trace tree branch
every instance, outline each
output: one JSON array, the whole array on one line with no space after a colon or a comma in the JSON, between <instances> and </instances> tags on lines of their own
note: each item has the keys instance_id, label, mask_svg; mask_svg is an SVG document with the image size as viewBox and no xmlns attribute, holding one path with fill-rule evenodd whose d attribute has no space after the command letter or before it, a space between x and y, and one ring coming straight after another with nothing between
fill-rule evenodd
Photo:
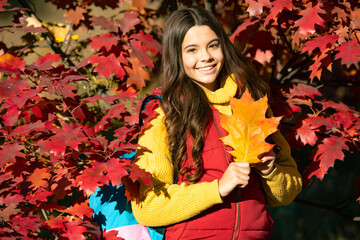
<instances>
[{"instance_id":1,"label":"tree branch","mask_svg":"<svg viewBox=\"0 0 360 240\"><path fill-rule=\"evenodd\" d=\"M313 202L304 199L298 198L297 198L293 201L297 202L311 206L319 208L329 210L327 211L332 211L336 213L344 218L352 221L356 221L357 217L358 216L352 216L348 214L347 214L342 211L343 207L339 208L337 206L345 202L350 201L360 196L357 194L343 200L338 203L331 205L326 205Z\"/></svg>"},{"instance_id":2,"label":"tree branch","mask_svg":"<svg viewBox=\"0 0 360 240\"><path fill-rule=\"evenodd\" d=\"M26 0L18 0L18 1L23 8L25 8L25 13L26 11L28 15L37 19L42 25L42 27L46 28L48 31L44 33L41 33L42 35L46 40L51 49L56 53L59 54L64 61L65 62L71 67L75 66L75 65L62 50L60 47L56 46L55 42L55 38L51 32L43 25L43 21L39 18L29 5Z\"/></svg>"}]
</instances>

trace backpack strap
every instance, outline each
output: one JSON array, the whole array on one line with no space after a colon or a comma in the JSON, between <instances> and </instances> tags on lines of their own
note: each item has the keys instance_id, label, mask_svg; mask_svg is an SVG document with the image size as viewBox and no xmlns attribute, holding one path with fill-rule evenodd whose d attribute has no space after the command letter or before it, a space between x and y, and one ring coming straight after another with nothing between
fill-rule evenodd
<instances>
[{"instance_id":1,"label":"backpack strap","mask_svg":"<svg viewBox=\"0 0 360 240\"><path fill-rule=\"evenodd\" d=\"M161 104L162 99L162 95L158 95L152 94L154 95L150 95L146 97L145 98L142 103L140 108L139 115L139 129L141 128L143 124L143 120L141 116L143 111L145 110L146 106L149 102L153 100L158 100Z\"/></svg>"}]
</instances>

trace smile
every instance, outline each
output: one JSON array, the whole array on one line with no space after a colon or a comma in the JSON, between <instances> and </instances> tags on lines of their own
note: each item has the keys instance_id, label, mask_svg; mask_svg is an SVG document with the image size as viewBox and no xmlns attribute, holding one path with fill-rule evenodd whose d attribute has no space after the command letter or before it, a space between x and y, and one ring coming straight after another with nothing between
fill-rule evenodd
<instances>
[{"instance_id":1,"label":"smile","mask_svg":"<svg viewBox=\"0 0 360 240\"><path fill-rule=\"evenodd\" d=\"M195 69L203 72L207 72L210 71L215 68L216 64L215 65L201 68L200 68Z\"/></svg>"}]
</instances>

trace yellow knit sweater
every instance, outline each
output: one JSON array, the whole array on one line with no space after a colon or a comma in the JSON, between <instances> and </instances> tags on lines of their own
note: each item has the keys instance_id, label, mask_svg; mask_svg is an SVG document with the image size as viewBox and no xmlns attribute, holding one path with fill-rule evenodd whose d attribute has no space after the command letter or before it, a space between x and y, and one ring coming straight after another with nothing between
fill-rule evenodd
<instances>
[{"instance_id":1,"label":"yellow knit sweater","mask_svg":"<svg viewBox=\"0 0 360 240\"><path fill-rule=\"evenodd\" d=\"M168 146L168 138L166 129L164 122L165 117L162 110L158 107L157 111L158 115L150 121L151 127L143 131L139 139L139 144L147 148L147 150L139 150L134 161L138 166L152 174L153 182L153 187L140 185L140 202L133 200L131 202L134 214L139 223L146 226L165 226L186 220L196 215L214 205L222 203L218 187L218 180L193 184L173 184L173 167ZM279 132L272 135L272 139L281 149L276 158L274 170L268 176L262 176L262 184L265 194L269 206L278 206L290 204L302 188L302 181L295 162L291 156L290 148L286 141ZM232 111L229 103L230 98L234 97L237 91L237 85L231 78L227 78L223 86L214 92L205 91L210 102L223 114L231 115Z\"/></svg>"}]
</instances>

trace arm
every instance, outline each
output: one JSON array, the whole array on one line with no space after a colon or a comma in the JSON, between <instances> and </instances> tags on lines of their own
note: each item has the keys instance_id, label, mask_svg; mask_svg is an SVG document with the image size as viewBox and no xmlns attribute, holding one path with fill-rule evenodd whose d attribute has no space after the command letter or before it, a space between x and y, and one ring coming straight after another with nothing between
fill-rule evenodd
<instances>
[{"instance_id":1,"label":"arm","mask_svg":"<svg viewBox=\"0 0 360 240\"><path fill-rule=\"evenodd\" d=\"M296 196L302 189L302 179L297 167L295 160L291 157L291 150L286 140L279 131L278 131L268 137L269 142L277 145L280 150L275 154L271 151L269 154L265 155L262 159L263 164L259 164L255 166L262 177L262 184L269 206L282 206L290 204L294 200ZM272 109L268 108L267 117L273 117Z\"/></svg>"},{"instance_id":2,"label":"arm","mask_svg":"<svg viewBox=\"0 0 360 240\"><path fill-rule=\"evenodd\" d=\"M285 139L280 132L276 132L269 137L272 143L276 143L280 150L276 155L276 157L273 170L267 175L262 175L262 184L269 206L278 206L287 205L291 203L302 188L302 180L300 174L297 169L297 166L294 160L291 156L291 150L288 144Z\"/></svg>"},{"instance_id":3,"label":"arm","mask_svg":"<svg viewBox=\"0 0 360 240\"><path fill-rule=\"evenodd\" d=\"M141 135L139 139L139 145L146 147L148 149L139 151L134 162L139 166L152 174L153 182L153 187L142 185L140 187L140 202L131 201L133 212L138 222L146 226L161 226L173 224L190 218L196 215L214 205L222 202L219 192L218 180L211 182L206 182L195 184L188 184L182 183L181 185L173 184L173 167L167 143L167 135L166 128L163 122L164 114L160 108L157 109L158 116L150 121L151 127L147 128Z\"/></svg>"}]
</instances>

